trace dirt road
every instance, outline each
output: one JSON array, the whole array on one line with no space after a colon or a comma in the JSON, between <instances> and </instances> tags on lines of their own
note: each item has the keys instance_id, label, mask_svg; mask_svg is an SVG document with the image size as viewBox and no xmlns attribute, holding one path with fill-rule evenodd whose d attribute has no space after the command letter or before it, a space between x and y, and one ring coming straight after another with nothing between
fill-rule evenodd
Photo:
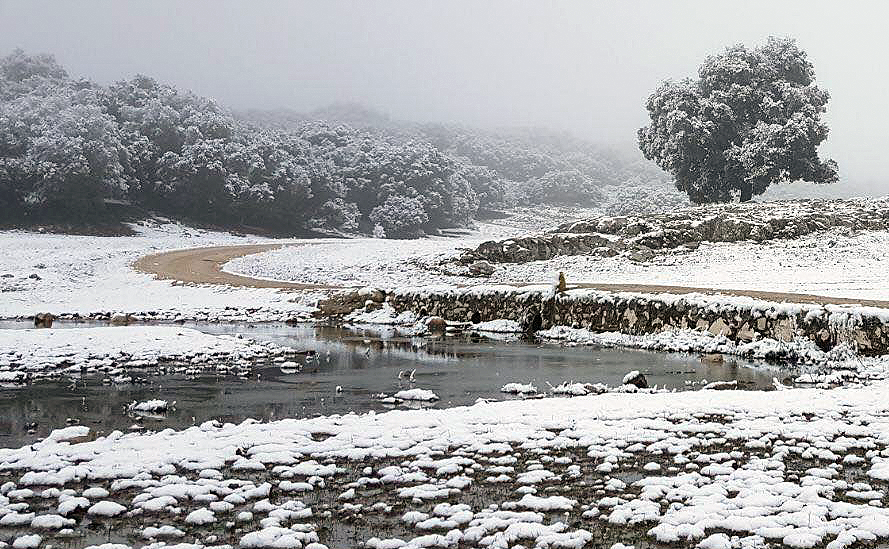
<instances>
[{"instance_id":1,"label":"dirt road","mask_svg":"<svg viewBox=\"0 0 889 549\"><path fill-rule=\"evenodd\" d=\"M138 271L155 275L159 278L194 284L217 284L241 287L288 289L292 290L315 289L333 289L335 287L300 283L265 280L223 272L221 268L226 262L239 257L289 246L313 244L301 243L297 244L263 244L209 247L163 252L143 257L132 265ZM889 308L889 301L867 300L788 293L747 290L721 289L655 285L579 283L568 286L620 292L663 293L681 294L694 293L744 296L778 302L845 305L850 304Z\"/></svg>"},{"instance_id":2,"label":"dirt road","mask_svg":"<svg viewBox=\"0 0 889 549\"><path fill-rule=\"evenodd\" d=\"M711 295L720 295L743 296L770 301L799 303L848 305L854 304L884 308L889 308L889 301L865 300L850 298L832 297L803 294L747 290L722 289L670 286L629 284L611 284L580 283L567 285L571 287L579 287L618 292L668 293L675 294L700 293Z\"/></svg>"},{"instance_id":3,"label":"dirt road","mask_svg":"<svg viewBox=\"0 0 889 549\"><path fill-rule=\"evenodd\" d=\"M158 278L194 284L216 284L240 287L294 289L323 289L325 286L288 282L263 280L224 272L221 269L224 264L233 259L247 255L278 249L289 245L286 244L257 244L255 245L239 245L195 248L158 253L142 257L133 264L135 270L154 275Z\"/></svg>"}]
</instances>

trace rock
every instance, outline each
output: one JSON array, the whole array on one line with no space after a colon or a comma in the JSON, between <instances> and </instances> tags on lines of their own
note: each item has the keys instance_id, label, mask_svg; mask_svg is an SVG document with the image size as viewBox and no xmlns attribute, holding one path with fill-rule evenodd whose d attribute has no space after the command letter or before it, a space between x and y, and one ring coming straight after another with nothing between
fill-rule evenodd
<instances>
[{"instance_id":1,"label":"rock","mask_svg":"<svg viewBox=\"0 0 889 549\"><path fill-rule=\"evenodd\" d=\"M471 265L480 262L507 263L520 263L532 261L549 259L553 257L567 255L589 255L608 256L613 255L617 252L610 251L613 247L609 240L597 234L555 234L549 235L513 238L498 242L494 241L488 241L480 244L476 249L463 254L460 263Z\"/></svg>"},{"instance_id":2,"label":"rock","mask_svg":"<svg viewBox=\"0 0 889 549\"><path fill-rule=\"evenodd\" d=\"M375 303L382 303L385 299L385 293L380 290L372 288L361 288L363 289L339 292L329 297L328 299L319 301L319 305L320 313L324 316L344 316L349 314L359 308L365 307L367 301L371 301Z\"/></svg>"},{"instance_id":3,"label":"rock","mask_svg":"<svg viewBox=\"0 0 889 549\"><path fill-rule=\"evenodd\" d=\"M383 308L383 304L369 299L365 303L364 308L366 312L372 312Z\"/></svg>"},{"instance_id":4,"label":"rock","mask_svg":"<svg viewBox=\"0 0 889 549\"><path fill-rule=\"evenodd\" d=\"M382 289L370 287L365 287L358 290L358 296L377 303L382 303L385 301L386 295Z\"/></svg>"},{"instance_id":5,"label":"rock","mask_svg":"<svg viewBox=\"0 0 889 549\"><path fill-rule=\"evenodd\" d=\"M447 322L443 317L433 316L426 319L425 323L427 327L430 331L445 331L447 327Z\"/></svg>"},{"instance_id":6,"label":"rock","mask_svg":"<svg viewBox=\"0 0 889 549\"><path fill-rule=\"evenodd\" d=\"M41 280L41 277L35 273L33 273L28 276L29 279L37 280Z\"/></svg>"},{"instance_id":7,"label":"rock","mask_svg":"<svg viewBox=\"0 0 889 549\"><path fill-rule=\"evenodd\" d=\"M474 276L491 276L495 271L495 269L489 262L481 260L483 261L477 261L469 265L469 273Z\"/></svg>"},{"instance_id":8,"label":"rock","mask_svg":"<svg viewBox=\"0 0 889 549\"><path fill-rule=\"evenodd\" d=\"M652 334L675 329L698 329L703 337L721 336L736 343L772 339L788 342L797 337L814 341L823 352L842 344L848 344L866 354L889 354L889 320L875 313L861 313L861 318L850 318L851 325L841 330L830 329L837 313L829 308L806 305L785 308L777 304L757 304L752 308L746 304L720 298L646 295L607 294L603 292L570 292L554 295L553 286L533 290L523 287L500 286L483 289L473 287L436 290L411 288L394 291L386 298L396 315L409 311L424 319L433 314L441 319L430 320L430 327L445 320L456 322L501 319L517 322L524 332L557 327L584 328L592 332L620 332L631 335ZM749 349L764 349L762 358L773 360L797 359L796 345L780 346L766 345ZM680 350L685 345L669 338L656 346L665 350ZM718 355L702 358L706 362L718 361ZM702 352L706 347L696 347Z\"/></svg>"},{"instance_id":9,"label":"rock","mask_svg":"<svg viewBox=\"0 0 889 549\"><path fill-rule=\"evenodd\" d=\"M720 381L712 382L702 387L702 389L709 390L733 390L738 388L738 380L733 380L731 381Z\"/></svg>"},{"instance_id":10,"label":"rock","mask_svg":"<svg viewBox=\"0 0 889 549\"><path fill-rule=\"evenodd\" d=\"M117 314L111 317L109 322L111 326L125 326L130 324L133 320L132 315L128 314L123 315Z\"/></svg>"},{"instance_id":11,"label":"rock","mask_svg":"<svg viewBox=\"0 0 889 549\"><path fill-rule=\"evenodd\" d=\"M795 319L791 318L785 318L775 322L773 329L773 337L781 341L789 342L794 340L795 334Z\"/></svg>"},{"instance_id":12,"label":"rock","mask_svg":"<svg viewBox=\"0 0 889 549\"><path fill-rule=\"evenodd\" d=\"M750 322L744 322L741 326L737 332L736 337L739 341L749 342L754 340L756 338L756 334L750 326Z\"/></svg>"},{"instance_id":13,"label":"rock","mask_svg":"<svg viewBox=\"0 0 889 549\"><path fill-rule=\"evenodd\" d=\"M14 275L10 273L6 273L2 275L0 275L0 278L13 278L14 276Z\"/></svg>"},{"instance_id":14,"label":"rock","mask_svg":"<svg viewBox=\"0 0 889 549\"><path fill-rule=\"evenodd\" d=\"M51 328L53 324L55 317L52 313L39 313L34 316L34 322L35 328Z\"/></svg>"},{"instance_id":15,"label":"rock","mask_svg":"<svg viewBox=\"0 0 889 549\"><path fill-rule=\"evenodd\" d=\"M638 388L648 388L647 380L643 374L638 371L634 370L625 375L622 381L623 385L632 385Z\"/></svg>"},{"instance_id":16,"label":"rock","mask_svg":"<svg viewBox=\"0 0 889 549\"><path fill-rule=\"evenodd\" d=\"M701 362L703 363L720 364L724 362L724 356L720 353L706 353L701 356Z\"/></svg>"},{"instance_id":17,"label":"rock","mask_svg":"<svg viewBox=\"0 0 889 549\"><path fill-rule=\"evenodd\" d=\"M713 323L709 325L708 330L713 336L731 336L731 330L727 323L721 318L717 318Z\"/></svg>"},{"instance_id":18,"label":"rock","mask_svg":"<svg viewBox=\"0 0 889 549\"><path fill-rule=\"evenodd\" d=\"M645 246L640 246L636 248L628 251L628 258L632 261L639 263L644 263L649 261L654 258L654 252L649 248Z\"/></svg>"},{"instance_id":19,"label":"rock","mask_svg":"<svg viewBox=\"0 0 889 549\"><path fill-rule=\"evenodd\" d=\"M712 205L671 209L664 213L598 217L566 223L545 234L485 242L462 256L459 262L465 265L481 260L497 263L517 263L549 259L556 256L577 255L606 256L612 254L608 250L634 250L627 254L631 260L642 263L651 259L638 245L652 250L675 249L680 252L697 249L701 242L735 242L749 240L760 242L798 237L817 232L841 228L853 237L860 229L881 230L889 229L889 218L885 214L889 204L888 199L848 199L844 200L808 200ZM827 247L837 246L836 240L828 240Z\"/></svg>"}]
</instances>

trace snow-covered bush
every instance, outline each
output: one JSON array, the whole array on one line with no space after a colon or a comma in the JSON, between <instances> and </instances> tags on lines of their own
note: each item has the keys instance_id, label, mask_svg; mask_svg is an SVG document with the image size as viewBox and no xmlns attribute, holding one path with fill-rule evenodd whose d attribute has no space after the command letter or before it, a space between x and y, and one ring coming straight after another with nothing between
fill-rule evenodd
<instances>
[{"instance_id":1,"label":"snow-covered bush","mask_svg":"<svg viewBox=\"0 0 889 549\"><path fill-rule=\"evenodd\" d=\"M506 183L497 173L486 167L469 164L465 164L460 170L460 174L469 184L478 199L480 208L489 209L503 205L505 196Z\"/></svg>"},{"instance_id":2,"label":"snow-covered bush","mask_svg":"<svg viewBox=\"0 0 889 549\"><path fill-rule=\"evenodd\" d=\"M549 172L539 179L534 179L524 184L521 188L528 200L532 203L595 205L601 203L603 199L603 195L599 188L599 183L593 180L576 169Z\"/></svg>"},{"instance_id":3,"label":"snow-covered bush","mask_svg":"<svg viewBox=\"0 0 889 549\"><path fill-rule=\"evenodd\" d=\"M385 235L392 237L411 237L423 235L422 226L428 222L428 217L420 200L416 198L392 195L382 204L371 211L370 218L375 224L375 228L380 227L385 230Z\"/></svg>"}]
</instances>

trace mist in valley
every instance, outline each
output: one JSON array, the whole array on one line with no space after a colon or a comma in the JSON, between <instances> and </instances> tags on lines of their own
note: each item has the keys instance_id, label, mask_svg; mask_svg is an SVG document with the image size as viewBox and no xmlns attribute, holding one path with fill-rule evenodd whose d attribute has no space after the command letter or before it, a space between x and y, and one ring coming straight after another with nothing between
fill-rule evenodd
<instances>
[{"instance_id":1,"label":"mist in valley","mask_svg":"<svg viewBox=\"0 0 889 549\"><path fill-rule=\"evenodd\" d=\"M886 7L879 3L783 2L565 2L554 6L537 2L283 2L246 3L215 1L137 3L93 1L72 3L0 1L0 53L19 47L30 53L52 53L72 74L108 83L140 73L217 100L237 111L287 109L307 114L332 104L356 103L397 120L464 124L483 128L530 127L569 132L579 137L636 154L635 131L646 123L645 100L661 80L693 76L703 58L735 43L758 44L770 35L795 37L814 64L819 85L832 94L825 119L832 132L820 150L840 164L840 185L861 192L881 192L889 188L882 174L882 152L872 144L878 141L889 117L883 101L889 88L889 61L879 54Z\"/></svg>"}]
</instances>

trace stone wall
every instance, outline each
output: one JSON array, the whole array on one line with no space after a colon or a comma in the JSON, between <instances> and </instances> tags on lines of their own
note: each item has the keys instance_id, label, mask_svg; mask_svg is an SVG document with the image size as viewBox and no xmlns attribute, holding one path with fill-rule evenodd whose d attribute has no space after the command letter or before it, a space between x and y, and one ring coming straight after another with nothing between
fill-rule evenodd
<instances>
[{"instance_id":1,"label":"stone wall","mask_svg":"<svg viewBox=\"0 0 889 549\"><path fill-rule=\"evenodd\" d=\"M747 342L765 338L788 342L799 336L810 339L825 351L841 343L850 343L864 355L889 354L889 310L865 307L776 303L750 298L721 296L617 293L578 289L556 294L551 286L518 287L508 286L479 286L469 288L411 289L397 290L387 297L395 312L412 311L422 316L439 316L450 321L478 322L499 319L515 320L528 332L561 325L601 332L614 331L635 335L654 333L669 329L702 329L738 342Z\"/></svg>"}]
</instances>

